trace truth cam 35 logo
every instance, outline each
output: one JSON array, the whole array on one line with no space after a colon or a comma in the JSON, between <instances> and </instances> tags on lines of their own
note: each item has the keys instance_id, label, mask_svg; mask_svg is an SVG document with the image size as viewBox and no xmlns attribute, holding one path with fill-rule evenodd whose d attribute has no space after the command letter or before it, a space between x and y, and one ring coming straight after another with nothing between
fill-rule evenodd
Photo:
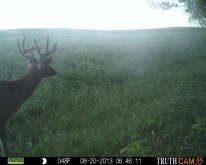
<instances>
[{"instance_id":1,"label":"truth cam 35 logo","mask_svg":"<svg viewBox=\"0 0 206 165\"><path fill-rule=\"evenodd\" d=\"M203 165L203 161L204 161L203 157L182 157L176 158L178 157L174 158L176 157L172 158L157 158L157 164L160 165L166 164L167 165L178 165L176 164L181 165Z\"/></svg>"}]
</instances>

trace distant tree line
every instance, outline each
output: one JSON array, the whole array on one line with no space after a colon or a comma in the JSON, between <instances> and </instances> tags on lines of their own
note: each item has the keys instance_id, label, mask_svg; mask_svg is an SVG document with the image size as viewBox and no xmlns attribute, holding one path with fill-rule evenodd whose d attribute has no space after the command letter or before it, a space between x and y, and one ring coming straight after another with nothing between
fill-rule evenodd
<instances>
[{"instance_id":1,"label":"distant tree line","mask_svg":"<svg viewBox=\"0 0 206 165\"><path fill-rule=\"evenodd\" d=\"M156 2L153 0L147 0L149 3L150 7L152 7L156 9L168 10L172 8L181 7L183 7L183 11L184 9L185 13L188 13L189 17L189 22L199 22L197 23L201 26L206 26L206 0L162 0L158 2Z\"/></svg>"}]
</instances>

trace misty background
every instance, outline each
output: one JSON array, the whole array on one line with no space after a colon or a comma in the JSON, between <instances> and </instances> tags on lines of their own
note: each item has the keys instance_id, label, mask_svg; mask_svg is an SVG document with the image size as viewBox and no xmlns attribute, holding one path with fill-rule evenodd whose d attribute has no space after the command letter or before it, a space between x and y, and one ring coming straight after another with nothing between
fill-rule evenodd
<instances>
[{"instance_id":1,"label":"misty background","mask_svg":"<svg viewBox=\"0 0 206 165\"><path fill-rule=\"evenodd\" d=\"M159 9L155 9L151 8L146 0L17 0L0 0L0 21L1 19L0 29L8 29L31 28L64 28L87 29L114 30L141 29L155 28L174 27L185 27L198 26L194 23L188 23L188 16L181 7L175 8L165 11Z\"/></svg>"}]
</instances>

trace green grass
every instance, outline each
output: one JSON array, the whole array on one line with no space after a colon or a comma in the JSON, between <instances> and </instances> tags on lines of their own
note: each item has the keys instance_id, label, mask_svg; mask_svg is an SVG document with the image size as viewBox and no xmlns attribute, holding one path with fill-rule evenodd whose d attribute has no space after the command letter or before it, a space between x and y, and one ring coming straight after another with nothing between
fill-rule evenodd
<instances>
[{"instance_id":1,"label":"green grass","mask_svg":"<svg viewBox=\"0 0 206 165\"><path fill-rule=\"evenodd\" d=\"M51 43L59 39L58 51L54 55L52 65L58 72L57 76L43 81L33 95L20 109L17 114L9 121L7 139L10 156L16 157L21 156L173 156L206 156L206 150L206 72L206 41L204 28L168 28L168 29L121 31L93 31L87 30L53 29L4 30L0 32L0 73L1 79L14 79L22 75L28 69L27 62L17 52L16 39L28 35L26 42L30 47L34 36L42 45L46 33L50 34Z\"/></svg>"}]
</instances>

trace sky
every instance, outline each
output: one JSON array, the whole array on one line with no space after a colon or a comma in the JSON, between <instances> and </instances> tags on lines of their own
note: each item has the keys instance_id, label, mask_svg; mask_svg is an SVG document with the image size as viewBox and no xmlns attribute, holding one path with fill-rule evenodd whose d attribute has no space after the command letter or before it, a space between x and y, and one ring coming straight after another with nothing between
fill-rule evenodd
<instances>
[{"instance_id":1,"label":"sky","mask_svg":"<svg viewBox=\"0 0 206 165\"><path fill-rule=\"evenodd\" d=\"M183 9L179 8L171 9L167 11L163 11L159 9L152 9L148 4L147 0L0 0L0 29L8 29L31 28L63 28L86 29L113 30L145 29L153 28L172 27L178 27L197 26L194 24L188 24L188 15L184 13Z\"/></svg>"}]
</instances>

